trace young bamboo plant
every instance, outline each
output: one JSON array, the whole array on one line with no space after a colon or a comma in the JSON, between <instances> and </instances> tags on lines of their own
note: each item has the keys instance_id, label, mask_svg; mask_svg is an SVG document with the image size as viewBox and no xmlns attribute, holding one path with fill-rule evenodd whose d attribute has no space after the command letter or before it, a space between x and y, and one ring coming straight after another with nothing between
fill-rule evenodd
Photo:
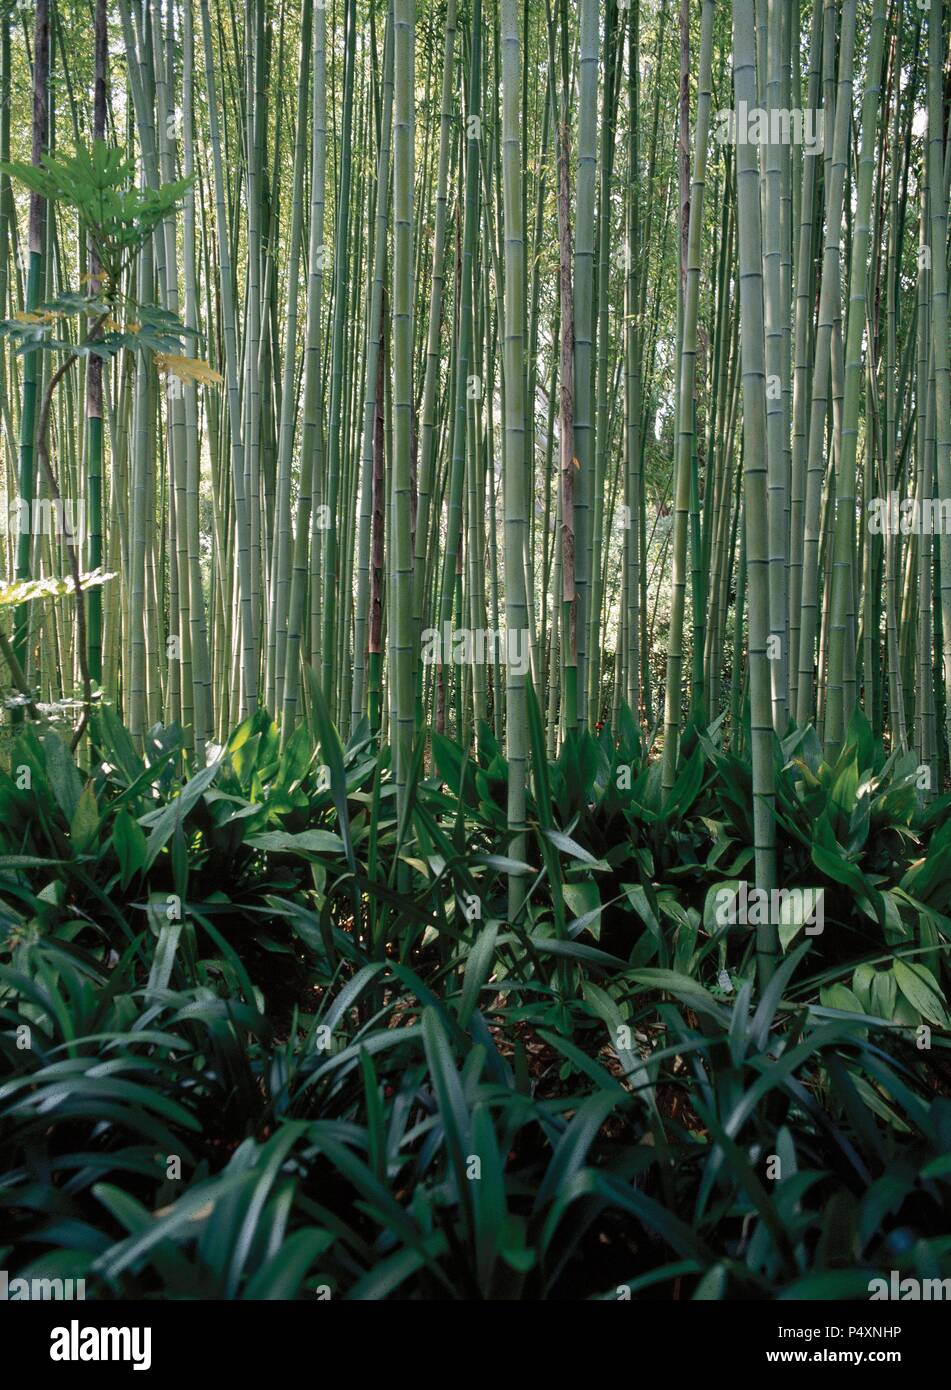
<instances>
[{"instance_id":1,"label":"young bamboo plant","mask_svg":"<svg viewBox=\"0 0 951 1390\"><path fill-rule=\"evenodd\" d=\"M71 208L94 256L97 269L94 280L84 291L68 291L0 323L0 334L13 340L20 354L46 353L59 360L48 380L37 417L35 451L58 518L62 517L70 566L76 618L76 657L82 689L82 715L72 737L77 747L93 710L93 682L87 643L84 592L88 584L81 573L80 537L70 516L49 451L49 423L55 392L72 367L82 359L102 361L129 350L139 358L141 372L157 368L179 381L217 379L217 374L185 352L185 341L198 335L165 310L136 301L122 290L127 273L146 240L184 197L187 181L172 182L155 190L137 188L132 162L98 139L89 151L79 146L72 155L44 157L38 165L9 162L2 170L49 205Z\"/></svg>"}]
</instances>

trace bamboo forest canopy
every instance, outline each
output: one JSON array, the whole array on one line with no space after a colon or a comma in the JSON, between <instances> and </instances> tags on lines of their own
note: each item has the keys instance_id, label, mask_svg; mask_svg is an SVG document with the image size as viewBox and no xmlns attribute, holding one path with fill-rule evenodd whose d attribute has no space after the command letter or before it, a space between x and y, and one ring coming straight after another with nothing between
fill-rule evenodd
<instances>
[{"instance_id":1,"label":"bamboo forest canopy","mask_svg":"<svg viewBox=\"0 0 951 1390\"><path fill-rule=\"evenodd\" d=\"M948 312L951 91L949 0L0 0L0 1265L0 1302L19 1287L89 1279L89 1297L145 1300L668 1301L678 1321L661 1343L709 1374L711 1335L683 1336L695 1304L737 1302L736 1325L715 1324L732 1360L753 1354L749 1306L760 1299L776 1347L775 1301L951 1298L951 413ZM828 1316L810 1359L926 1356L920 1325L893 1350L837 1350ZM246 1338L206 1329L191 1346L243 1355ZM821 1330L781 1317L780 1335Z\"/></svg>"},{"instance_id":2,"label":"bamboo forest canopy","mask_svg":"<svg viewBox=\"0 0 951 1390\"><path fill-rule=\"evenodd\" d=\"M734 0L544 0L294 0L42 0L4 5L0 59L0 266L3 565L9 583L55 579L64 597L45 605L27 588L5 590L14 723L38 706L75 725L107 701L140 742L153 725L178 721L196 758L262 704L288 736L320 695L342 732L367 724L390 745L397 796L404 794L419 733L436 729L466 746L491 733L509 758L509 827L518 841L533 720L552 757L572 729L629 726L671 790L687 730L711 726L752 757L758 882L772 879L773 738L807 737L834 756L858 710L887 748L916 757L926 797L947 781L951 696L951 425L948 330L949 85L947 11L941 0Z\"/></svg>"}]
</instances>

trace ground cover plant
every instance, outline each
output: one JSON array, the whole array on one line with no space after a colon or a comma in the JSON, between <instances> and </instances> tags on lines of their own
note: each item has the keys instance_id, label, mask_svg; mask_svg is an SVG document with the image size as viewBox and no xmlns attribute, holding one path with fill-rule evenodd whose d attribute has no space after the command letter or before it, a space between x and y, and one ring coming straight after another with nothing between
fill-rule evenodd
<instances>
[{"instance_id":1,"label":"ground cover plant","mask_svg":"<svg viewBox=\"0 0 951 1390\"><path fill-rule=\"evenodd\" d=\"M0 489L0 654L6 678L0 757L0 1266L8 1278L84 1280L87 1297L171 1300L868 1300L892 1276L935 1298L951 1290L951 763L951 396L947 298L951 123L948 17L940 1L558 0L245 0L32 0L0 7Z\"/></svg>"}]
</instances>

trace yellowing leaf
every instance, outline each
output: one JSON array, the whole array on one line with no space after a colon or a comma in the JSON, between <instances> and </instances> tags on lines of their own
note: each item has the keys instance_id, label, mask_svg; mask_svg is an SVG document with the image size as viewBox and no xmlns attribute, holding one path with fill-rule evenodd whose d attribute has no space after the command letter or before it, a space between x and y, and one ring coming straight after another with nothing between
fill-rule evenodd
<instances>
[{"instance_id":1,"label":"yellowing leaf","mask_svg":"<svg viewBox=\"0 0 951 1390\"><path fill-rule=\"evenodd\" d=\"M40 313L20 311L15 313L11 316L14 321L26 324L47 324L55 321L55 315L49 312Z\"/></svg>"},{"instance_id":2,"label":"yellowing leaf","mask_svg":"<svg viewBox=\"0 0 951 1390\"><path fill-rule=\"evenodd\" d=\"M22 603L49 598L55 599L75 592L75 585L71 576L63 577L52 576L33 580L16 580L9 583L0 580L0 609ZM80 586L83 591L104 584L115 575L97 570L80 575Z\"/></svg>"},{"instance_id":3,"label":"yellowing leaf","mask_svg":"<svg viewBox=\"0 0 951 1390\"><path fill-rule=\"evenodd\" d=\"M156 359L159 371L184 382L194 382L204 385L220 384L223 380L222 376L202 360L170 354L158 353Z\"/></svg>"}]
</instances>

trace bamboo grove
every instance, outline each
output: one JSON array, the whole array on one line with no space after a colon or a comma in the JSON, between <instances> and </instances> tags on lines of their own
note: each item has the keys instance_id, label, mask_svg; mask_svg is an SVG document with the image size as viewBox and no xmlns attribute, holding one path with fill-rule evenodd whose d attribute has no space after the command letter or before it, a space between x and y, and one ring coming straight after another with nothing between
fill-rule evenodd
<instances>
[{"instance_id":1,"label":"bamboo grove","mask_svg":"<svg viewBox=\"0 0 951 1390\"><path fill-rule=\"evenodd\" d=\"M858 706L889 747L916 754L926 796L947 782L951 710L951 392L948 333L949 13L941 0L701 0L388 0L41 0L4 6L0 44L0 313L8 330L0 370L7 581L107 572L116 577L52 608L20 602L3 649L19 699L73 712L92 698L114 702L135 738L177 719L197 756L262 703L289 737L311 697L310 669L341 731L368 724L391 747L397 798L404 796L419 737L434 728L469 746L488 728L506 748L513 857L524 829L530 722L537 707L550 756L574 729L634 720L644 749L660 755L664 791L675 786L683 731L715 723L752 755L757 883L774 882L772 741L811 725L832 757ZM69 199L26 188L18 170L102 146L120 152L153 223L111 278ZM181 351L95 353L97 336L141 332L136 305L182 326ZM106 286L130 308L119 325L43 308Z\"/></svg>"}]
</instances>

